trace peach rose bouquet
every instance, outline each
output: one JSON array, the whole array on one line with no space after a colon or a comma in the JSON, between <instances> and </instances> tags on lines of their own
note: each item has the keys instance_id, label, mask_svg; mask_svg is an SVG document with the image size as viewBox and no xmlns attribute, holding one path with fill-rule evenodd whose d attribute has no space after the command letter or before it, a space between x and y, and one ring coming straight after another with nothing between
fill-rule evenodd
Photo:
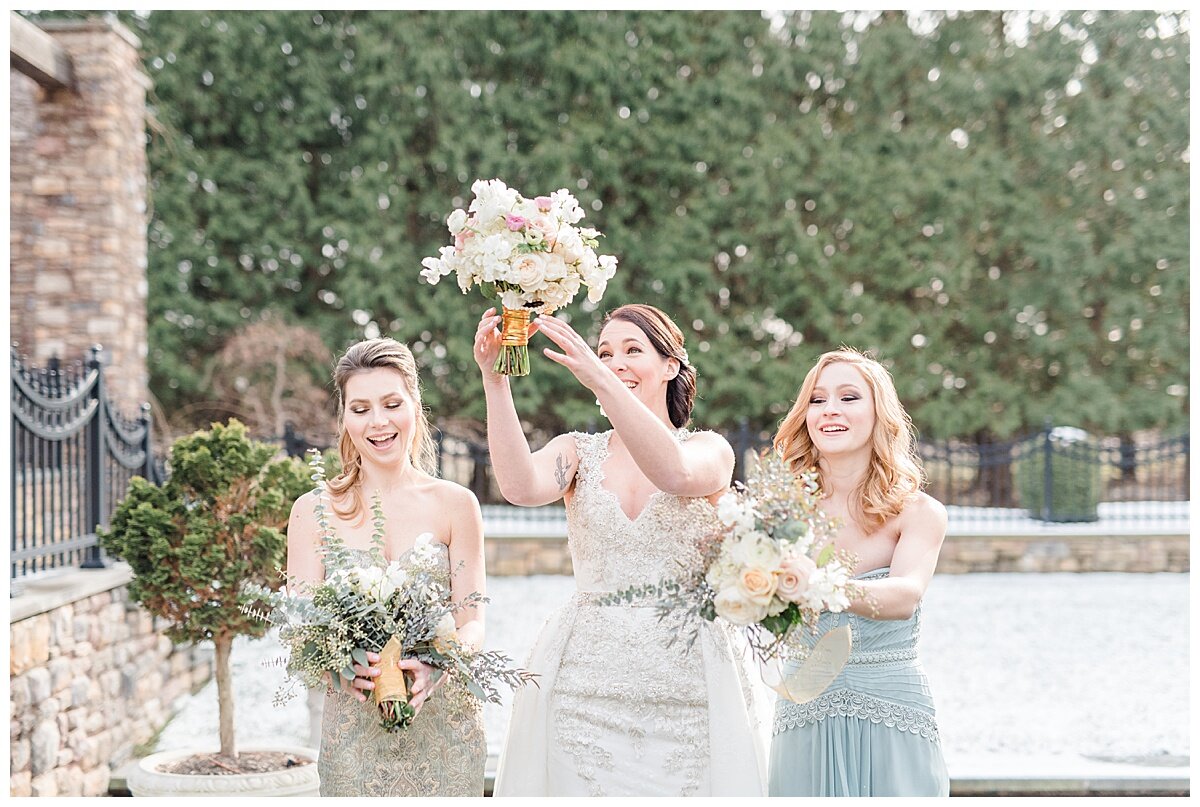
<instances>
[{"instance_id":1,"label":"peach rose bouquet","mask_svg":"<svg viewBox=\"0 0 1200 807\"><path fill-rule=\"evenodd\" d=\"M682 614L690 648L701 624L721 619L743 631L754 654L763 662L778 657L787 644L788 652L797 653L796 631L814 631L821 611L841 612L863 592L850 578L857 558L834 548L831 541L838 525L817 506L821 495L813 472L796 476L778 454L764 452L746 484L724 495L717 504L717 527L699 546L700 564L680 578L625 590L610 596L612 604L655 598L661 615Z\"/></svg>"},{"instance_id":2,"label":"peach rose bouquet","mask_svg":"<svg viewBox=\"0 0 1200 807\"><path fill-rule=\"evenodd\" d=\"M495 372L520 377L529 373L527 331L531 313L550 313L569 304L583 286L591 303L599 302L618 265L615 256L597 254L599 231L577 225L585 215L576 198L566 189L528 199L498 179L476 181L472 186L474 198L466 210L457 209L450 213L446 223L454 244L440 248L439 256L423 258L421 277L434 286L443 276L454 274L463 293L478 285L487 298L500 301L503 308L502 349L495 366Z\"/></svg>"}]
</instances>

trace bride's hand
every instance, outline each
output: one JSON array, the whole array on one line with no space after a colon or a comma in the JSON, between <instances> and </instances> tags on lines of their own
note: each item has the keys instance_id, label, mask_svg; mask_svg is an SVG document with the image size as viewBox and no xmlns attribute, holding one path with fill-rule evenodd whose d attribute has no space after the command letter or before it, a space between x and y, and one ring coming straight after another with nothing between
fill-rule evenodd
<instances>
[{"instance_id":1,"label":"bride's hand","mask_svg":"<svg viewBox=\"0 0 1200 807\"><path fill-rule=\"evenodd\" d=\"M473 356L480 369L485 381L501 377L493 368L501 350L501 331L502 317L494 307L488 309L481 318L475 336ZM539 323L536 319L528 327L527 333L530 337L539 330Z\"/></svg>"},{"instance_id":2,"label":"bride's hand","mask_svg":"<svg viewBox=\"0 0 1200 807\"><path fill-rule=\"evenodd\" d=\"M613 378L613 373L597 356L583 338L569 325L553 316L540 316L538 320L541 332L551 339L563 352L556 352L548 348L543 350L544 355L556 362L567 367L582 384L594 393L598 393L602 383Z\"/></svg>"},{"instance_id":3,"label":"bride's hand","mask_svg":"<svg viewBox=\"0 0 1200 807\"><path fill-rule=\"evenodd\" d=\"M488 308L481 318L475 335L473 356L485 379L497 375L492 369L500 351L501 343L499 327L502 318L496 313L496 308Z\"/></svg>"},{"instance_id":4,"label":"bride's hand","mask_svg":"<svg viewBox=\"0 0 1200 807\"><path fill-rule=\"evenodd\" d=\"M445 682L447 675L442 673L435 682L433 675L437 669L414 658L403 658L396 663L399 668L410 673L413 679L410 688L410 696L409 705L418 713L426 699Z\"/></svg>"}]
</instances>

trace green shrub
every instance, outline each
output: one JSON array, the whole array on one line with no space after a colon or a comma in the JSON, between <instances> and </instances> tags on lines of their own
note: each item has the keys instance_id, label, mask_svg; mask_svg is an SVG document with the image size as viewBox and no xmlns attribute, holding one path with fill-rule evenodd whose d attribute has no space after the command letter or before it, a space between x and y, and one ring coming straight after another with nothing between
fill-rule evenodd
<instances>
[{"instance_id":1,"label":"green shrub","mask_svg":"<svg viewBox=\"0 0 1200 807\"><path fill-rule=\"evenodd\" d=\"M1054 522L1085 522L1098 520L1097 506L1102 489L1101 466L1093 447L1082 441L1057 440L1052 437L1050 443L1051 460L1050 467L1051 496L1048 508L1045 508L1046 447L1044 442L1038 441L1028 456L1018 461L1016 469L1018 490L1021 506L1037 519Z\"/></svg>"},{"instance_id":2,"label":"green shrub","mask_svg":"<svg viewBox=\"0 0 1200 807\"><path fill-rule=\"evenodd\" d=\"M154 615L170 621L165 634L175 641L213 641L215 647L222 755L236 756L229 660L233 639L238 635L263 636L266 623L243 612L242 586L246 581L277 589L282 582L278 573L286 558L286 526L292 502L312 487L302 460L275 459L276 447L250 440L242 423L232 420L178 439L171 447L171 478L160 488L137 476L112 517L111 528L99 532L105 551L129 564L135 577L129 584L130 597Z\"/></svg>"}]
</instances>

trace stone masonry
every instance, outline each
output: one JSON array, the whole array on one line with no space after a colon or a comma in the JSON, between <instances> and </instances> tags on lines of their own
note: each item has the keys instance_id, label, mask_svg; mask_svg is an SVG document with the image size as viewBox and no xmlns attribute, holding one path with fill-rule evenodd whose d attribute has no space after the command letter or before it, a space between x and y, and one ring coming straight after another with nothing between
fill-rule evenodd
<instances>
[{"instance_id":1,"label":"stone masonry","mask_svg":"<svg viewBox=\"0 0 1200 807\"><path fill-rule=\"evenodd\" d=\"M1021 536L1001 537L949 536L945 541L938 559L937 574L951 574L982 572L1188 572L1190 568L1190 540L1188 535L1160 536ZM572 574L571 558L565 538L498 536L485 540L487 574L501 576L544 574Z\"/></svg>"},{"instance_id":2,"label":"stone masonry","mask_svg":"<svg viewBox=\"0 0 1200 807\"><path fill-rule=\"evenodd\" d=\"M173 701L204 684L211 675L211 651L175 644L162 635L163 624L129 600L127 588L123 585L15 621L10 624L10 788L11 796L94 796L107 794L112 772L132 758L135 747L150 740L169 719Z\"/></svg>"},{"instance_id":3,"label":"stone masonry","mask_svg":"<svg viewBox=\"0 0 1200 807\"><path fill-rule=\"evenodd\" d=\"M147 228L146 93L151 83L141 69L138 39L119 22L95 19L45 22L38 24L70 55L75 81L74 87L50 90L10 67L10 305L11 337L33 365L43 366L52 355L69 362L85 358L90 345L103 344L110 367L108 393L123 411L133 411L148 397L146 300Z\"/></svg>"}]
</instances>

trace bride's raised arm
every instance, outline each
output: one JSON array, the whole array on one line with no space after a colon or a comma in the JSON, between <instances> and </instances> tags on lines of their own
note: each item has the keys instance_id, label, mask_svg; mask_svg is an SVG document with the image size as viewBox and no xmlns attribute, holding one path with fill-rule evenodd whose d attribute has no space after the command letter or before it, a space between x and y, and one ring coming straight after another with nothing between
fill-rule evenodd
<instances>
[{"instance_id":1,"label":"bride's raised arm","mask_svg":"<svg viewBox=\"0 0 1200 807\"><path fill-rule=\"evenodd\" d=\"M734 465L734 453L727 441L719 435L709 432L698 433L684 443L676 440L660 413L655 412L639 399L619 376L613 363L608 366L569 325L552 316L538 318L539 329L561 349L561 353L548 349L543 351L547 357L567 367L581 383L595 394L606 415L641 471L659 490L683 497L706 497L723 490L729 485ZM680 360L672 358L665 362L664 371L667 381L680 371ZM601 343L600 353L619 356L622 348ZM649 383L654 379L642 379L640 383Z\"/></svg>"},{"instance_id":2,"label":"bride's raised arm","mask_svg":"<svg viewBox=\"0 0 1200 807\"><path fill-rule=\"evenodd\" d=\"M481 317L475 338L474 355L482 373L487 409L487 428L489 451L494 474L503 496L514 505L537 506L552 503L562 498L572 483L578 464L575 442L570 435L559 435L537 452L532 452L523 431L512 399L508 377L494 372L492 368L500 350L500 335L497 327L501 318L492 308ZM536 321L530 328L530 333L537 331Z\"/></svg>"}]
</instances>

